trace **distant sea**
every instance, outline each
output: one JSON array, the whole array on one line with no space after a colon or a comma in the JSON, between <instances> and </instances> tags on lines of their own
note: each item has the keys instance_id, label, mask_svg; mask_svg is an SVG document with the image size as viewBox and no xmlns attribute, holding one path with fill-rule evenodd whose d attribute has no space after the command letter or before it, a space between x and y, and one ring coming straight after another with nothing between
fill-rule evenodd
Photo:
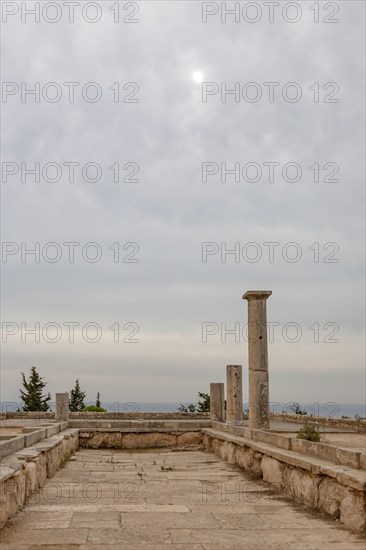
<instances>
[{"instance_id":1,"label":"distant sea","mask_svg":"<svg viewBox=\"0 0 366 550\"><path fill-rule=\"evenodd\" d=\"M315 402L311 403L299 403L302 409L306 411L308 415L312 414L318 416L327 416L340 419L343 415L354 419L355 414L366 419L366 404L353 404L330 402L321 403ZM109 412L177 412L181 404L178 402L102 402L102 407ZM294 402L281 403L277 402L270 403L270 412L280 413L284 410L291 413L291 406ZM16 411L18 407L21 408L21 404L12 402L1 402L1 411ZM55 404L50 401L50 409L55 410ZM95 404L95 402L86 402L86 404ZM244 409L247 407L244 402Z\"/></svg>"}]
</instances>

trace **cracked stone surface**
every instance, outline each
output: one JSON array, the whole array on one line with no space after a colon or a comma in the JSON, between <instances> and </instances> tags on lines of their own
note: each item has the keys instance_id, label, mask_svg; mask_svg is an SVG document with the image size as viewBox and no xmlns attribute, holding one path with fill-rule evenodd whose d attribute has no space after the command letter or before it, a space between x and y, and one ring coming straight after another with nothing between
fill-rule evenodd
<instances>
[{"instance_id":1,"label":"cracked stone surface","mask_svg":"<svg viewBox=\"0 0 366 550\"><path fill-rule=\"evenodd\" d=\"M2 550L159 550L166 548L172 550L263 550L288 548L292 550L365 550L365 541L362 536L353 534L340 527L337 522L325 519L318 514L275 494L269 485L262 481L255 480L241 470L222 461L214 455L198 451L174 452L166 450L128 451L114 450L81 450L39 492L32 496L26 507L1 532Z\"/></svg>"}]
</instances>

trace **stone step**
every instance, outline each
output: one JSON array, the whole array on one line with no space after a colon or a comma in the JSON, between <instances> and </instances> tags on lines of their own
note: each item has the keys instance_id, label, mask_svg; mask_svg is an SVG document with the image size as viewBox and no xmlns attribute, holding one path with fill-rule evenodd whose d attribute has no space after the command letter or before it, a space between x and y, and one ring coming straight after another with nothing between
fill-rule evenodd
<instances>
[{"instance_id":1,"label":"stone step","mask_svg":"<svg viewBox=\"0 0 366 550\"><path fill-rule=\"evenodd\" d=\"M307 455L312 455L318 458L330 461L343 466L349 466L353 468L366 470L366 452L362 452L357 449L343 448L333 445L321 442L314 442L296 438L296 431L285 435L268 430L252 429L244 426L232 425L222 422L215 422L211 425L212 429L264 443L268 443L277 447L298 452Z\"/></svg>"},{"instance_id":2,"label":"stone step","mask_svg":"<svg viewBox=\"0 0 366 550\"><path fill-rule=\"evenodd\" d=\"M360 491L366 491L366 472L347 466L337 465L328 460L318 458L311 456L306 456L300 453L294 451L281 449L273 445L238 436L212 429L202 429L203 433L215 438L224 441L232 442L239 446L245 446L279 461L308 471L315 475L323 474L335 479L342 484Z\"/></svg>"},{"instance_id":3,"label":"stone step","mask_svg":"<svg viewBox=\"0 0 366 550\"><path fill-rule=\"evenodd\" d=\"M162 427L154 428L144 428L140 427L134 428L88 428L79 428L80 437L82 437L87 433L166 433L177 434L189 432L198 432L202 431L200 427L182 427L181 429L173 427L171 428Z\"/></svg>"},{"instance_id":4,"label":"stone step","mask_svg":"<svg viewBox=\"0 0 366 550\"><path fill-rule=\"evenodd\" d=\"M202 419L198 420L150 420L152 421L144 420L130 420L122 421L118 420L114 421L92 420L70 420L69 425L71 427L85 429L110 429L110 431L118 431L127 429L131 429L134 431L145 428L156 429L163 428L168 429L187 430L192 428L199 429L202 427L210 427L211 423L209 419Z\"/></svg>"},{"instance_id":5,"label":"stone step","mask_svg":"<svg viewBox=\"0 0 366 550\"><path fill-rule=\"evenodd\" d=\"M63 431L64 432L68 427L68 422L61 422L59 423L55 423L49 426L25 426L22 428L24 431L12 439L1 442L0 447L0 459L1 459L22 449L31 447L38 442L55 435ZM11 427L10 423L9 427Z\"/></svg>"}]
</instances>

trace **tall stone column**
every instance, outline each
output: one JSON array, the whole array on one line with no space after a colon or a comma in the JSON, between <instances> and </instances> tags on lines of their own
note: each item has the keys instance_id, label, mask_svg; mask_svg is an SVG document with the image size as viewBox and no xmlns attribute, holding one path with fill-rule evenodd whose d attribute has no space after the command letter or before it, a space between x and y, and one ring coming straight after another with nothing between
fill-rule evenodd
<instances>
[{"instance_id":1,"label":"tall stone column","mask_svg":"<svg viewBox=\"0 0 366 550\"><path fill-rule=\"evenodd\" d=\"M242 365L227 365L227 389L226 422L230 423L234 423L242 421L243 417L242 382Z\"/></svg>"},{"instance_id":2,"label":"tall stone column","mask_svg":"<svg viewBox=\"0 0 366 550\"><path fill-rule=\"evenodd\" d=\"M247 291L242 298L248 300L248 340L249 362L249 428L269 428L269 385L268 362L267 326L266 305L266 301L273 291L261 291Z\"/></svg>"},{"instance_id":3,"label":"tall stone column","mask_svg":"<svg viewBox=\"0 0 366 550\"><path fill-rule=\"evenodd\" d=\"M64 421L68 421L69 419L69 395L66 391L65 393L56 393L56 407L55 420L58 422Z\"/></svg>"},{"instance_id":4,"label":"tall stone column","mask_svg":"<svg viewBox=\"0 0 366 550\"><path fill-rule=\"evenodd\" d=\"M225 417L224 406L224 383L210 383L210 420L213 421L223 422Z\"/></svg>"}]
</instances>

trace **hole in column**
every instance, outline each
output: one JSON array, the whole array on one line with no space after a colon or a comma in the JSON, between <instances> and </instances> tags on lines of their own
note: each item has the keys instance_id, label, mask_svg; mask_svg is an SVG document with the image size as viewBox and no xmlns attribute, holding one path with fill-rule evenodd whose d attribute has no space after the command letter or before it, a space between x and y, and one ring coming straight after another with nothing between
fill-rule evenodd
<instances>
[{"instance_id":1,"label":"hole in column","mask_svg":"<svg viewBox=\"0 0 366 550\"><path fill-rule=\"evenodd\" d=\"M259 340L262 340L262 336L259 336Z\"/></svg>"}]
</instances>

